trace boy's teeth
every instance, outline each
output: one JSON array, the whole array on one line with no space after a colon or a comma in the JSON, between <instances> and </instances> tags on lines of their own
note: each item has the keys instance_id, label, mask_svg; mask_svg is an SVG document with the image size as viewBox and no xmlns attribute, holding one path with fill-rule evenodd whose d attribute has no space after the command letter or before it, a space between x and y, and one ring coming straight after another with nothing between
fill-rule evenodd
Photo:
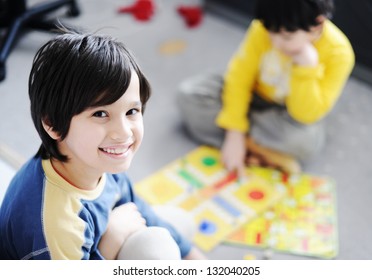
<instances>
[{"instance_id":1,"label":"boy's teeth","mask_svg":"<svg viewBox=\"0 0 372 280\"><path fill-rule=\"evenodd\" d=\"M124 152L126 150L122 148L114 149L110 149L102 148L102 150L108 153L113 154L120 154Z\"/></svg>"}]
</instances>

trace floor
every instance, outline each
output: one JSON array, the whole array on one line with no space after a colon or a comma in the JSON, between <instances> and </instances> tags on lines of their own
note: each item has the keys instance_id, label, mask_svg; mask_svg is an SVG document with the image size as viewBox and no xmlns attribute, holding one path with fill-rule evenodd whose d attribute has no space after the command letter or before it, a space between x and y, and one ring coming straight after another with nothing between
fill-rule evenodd
<instances>
[{"instance_id":1,"label":"floor","mask_svg":"<svg viewBox=\"0 0 372 280\"><path fill-rule=\"evenodd\" d=\"M4 160L0 159L0 172L1 176L0 183L2 185L1 189L0 187L0 204L2 200L5 193L6 189L4 186L7 186L10 182L15 173L16 169L11 166Z\"/></svg>"},{"instance_id":2,"label":"floor","mask_svg":"<svg viewBox=\"0 0 372 280\"><path fill-rule=\"evenodd\" d=\"M192 75L207 71L223 73L230 57L239 45L246 27L237 25L213 14L205 13L201 24L194 28L188 28L176 9L181 4L199 4L198 0L186 1L176 0L156 1L156 10L151 20L146 22L138 21L128 14L117 14L117 7L131 5L135 1L123 0L80 0L81 14L78 18L63 18L62 22L77 26L87 31L109 34L122 40L134 53L153 87L153 95L150 100L145 115L145 137L141 148L128 172L134 182L138 181L158 170L165 165L195 148L198 144L191 140L185 132L175 102L176 89L182 80ZM370 160L372 156L372 120L370 116L372 100L372 87L352 76L347 83L345 90L333 112L326 117L328 128L328 144L323 154L304 167L305 171L314 174L331 176L337 183L337 200L339 235L339 253L336 259L372 259L372 253L372 227L369 223L372 219L372 187L370 178L372 171ZM0 121L0 144L13 152L16 158L27 159L35 153L40 143L30 117L27 89L27 81L33 57L38 48L53 35L34 31L26 34L21 39L7 61L7 77L0 85L0 111L3 116ZM246 254L253 254L257 259L266 258L267 252L257 249L225 245L221 245L207 254L210 259L243 259ZM15 169L3 159L0 163L0 196L7 184L8 177ZM269 255L273 259L310 259L306 257L275 252Z\"/></svg>"}]
</instances>

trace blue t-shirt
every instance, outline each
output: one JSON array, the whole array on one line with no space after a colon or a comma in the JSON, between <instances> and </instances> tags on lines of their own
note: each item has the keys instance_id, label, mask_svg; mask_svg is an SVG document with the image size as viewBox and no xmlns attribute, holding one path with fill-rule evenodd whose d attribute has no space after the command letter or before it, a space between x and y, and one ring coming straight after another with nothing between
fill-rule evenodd
<instances>
[{"instance_id":1,"label":"blue t-shirt","mask_svg":"<svg viewBox=\"0 0 372 280\"><path fill-rule=\"evenodd\" d=\"M182 258L188 254L192 245L180 235L173 227L156 216L149 205L134 194L131 182L125 174L104 174L95 190L88 191L79 189L70 184L57 173L52 166L50 160L42 160L38 158L32 158L19 170L9 185L0 210L0 259L104 259L98 248L98 244L106 229L110 211L114 208L128 202L134 202L147 222L147 226L158 226L167 228L179 246Z\"/></svg>"}]
</instances>

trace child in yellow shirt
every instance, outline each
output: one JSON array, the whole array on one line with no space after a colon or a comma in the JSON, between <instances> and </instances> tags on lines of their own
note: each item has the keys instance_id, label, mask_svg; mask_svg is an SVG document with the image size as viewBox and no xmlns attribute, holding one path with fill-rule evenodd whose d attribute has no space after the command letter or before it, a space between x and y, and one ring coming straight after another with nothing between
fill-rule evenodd
<instances>
[{"instance_id":1,"label":"child in yellow shirt","mask_svg":"<svg viewBox=\"0 0 372 280\"><path fill-rule=\"evenodd\" d=\"M330 20L333 9L333 0L261 0L256 2L255 18L251 23L239 48L231 59L224 76L207 74L185 81L180 87L178 102L182 116L191 135L201 142L221 148L222 156L226 168L241 173L247 159L247 154L255 154L260 158L290 172L299 171L301 167L297 161L305 161L322 149L325 139L325 132L322 120L332 109L338 99L354 65L354 53L348 39Z\"/></svg>"}]
</instances>

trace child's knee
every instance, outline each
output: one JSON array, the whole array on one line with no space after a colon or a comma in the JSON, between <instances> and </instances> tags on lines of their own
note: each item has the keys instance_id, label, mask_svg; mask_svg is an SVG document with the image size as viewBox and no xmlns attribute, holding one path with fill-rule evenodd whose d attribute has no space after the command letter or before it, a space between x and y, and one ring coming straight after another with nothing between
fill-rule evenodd
<instances>
[{"instance_id":1,"label":"child's knee","mask_svg":"<svg viewBox=\"0 0 372 280\"><path fill-rule=\"evenodd\" d=\"M172 237L167 229L159 227L147 227L144 229L136 232L129 236L122 246L116 259L127 260L180 260L181 258L179 247Z\"/></svg>"},{"instance_id":2,"label":"child's knee","mask_svg":"<svg viewBox=\"0 0 372 280\"><path fill-rule=\"evenodd\" d=\"M154 209L155 213L162 219L170 224L182 235L188 240L192 240L197 230L195 222L191 214L183 209L178 207L168 206L155 206Z\"/></svg>"}]
</instances>

